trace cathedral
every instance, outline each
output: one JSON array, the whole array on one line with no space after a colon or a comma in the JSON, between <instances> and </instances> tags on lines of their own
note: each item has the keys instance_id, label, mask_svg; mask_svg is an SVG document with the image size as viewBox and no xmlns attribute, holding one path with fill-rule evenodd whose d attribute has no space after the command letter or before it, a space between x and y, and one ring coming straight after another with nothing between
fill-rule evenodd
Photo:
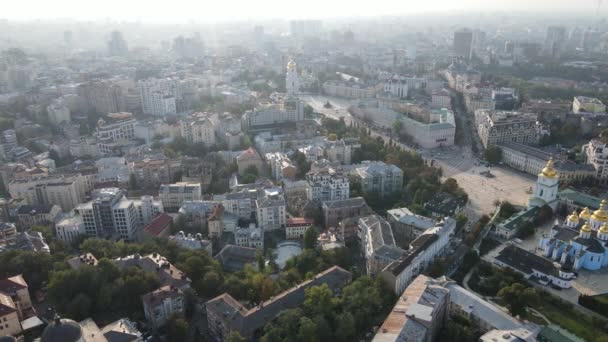
<instances>
[{"instance_id":1,"label":"cathedral","mask_svg":"<svg viewBox=\"0 0 608 342\"><path fill-rule=\"evenodd\" d=\"M589 209L585 208L579 213L575 210L562 222L557 222L548 234L544 234L539 241L538 246L543 252L544 256L561 264L563 269L577 269L597 270L608 265L608 202L602 200L599 208L592 213ZM557 198L559 178L557 173L553 166L553 159L549 161L538 176L533 195L529 202L529 207L538 207L546 204L555 209L557 205Z\"/></svg>"}]
</instances>

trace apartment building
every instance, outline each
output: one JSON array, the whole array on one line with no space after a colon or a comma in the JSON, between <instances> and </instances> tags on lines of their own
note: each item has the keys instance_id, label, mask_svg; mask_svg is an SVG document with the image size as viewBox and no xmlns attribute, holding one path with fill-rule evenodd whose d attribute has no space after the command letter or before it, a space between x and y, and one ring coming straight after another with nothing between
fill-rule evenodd
<instances>
[{"instance_id":1,"label":"apartment building","mask_svg":"<svg viewBox=\"0 0 608 342\"><path fill-rule=\"evenodd\" d=\"M519 112L501 111L477 110L475 113L475 121L479 137L484 147L495 146L507 142L514 142L526 145L532 145L538 143L537 118L536 114Z\"/></svg>"},{"instance_id":2,"label":"apartment building","mask_svg":"<svg viewBox=\"0 0 608 342\"><path fill-rule=\"evenodd\" d=\"M216 145L215 124L207 117L206 113L195 113L187 118L180 121L180 133L183 138L190 143L202 143L208 146Z\"/></svg>"},{"instance_id":3,"label":"apartment building","mask_svg":"<svg viewBox=\"0 0 608 342\"><path fill-rule=\"evenodd\" d=\"M56 236L59 240L63 241L69 244L76 242L81 235L85 233L84 223L81 216L75 215L70 215L62 218L57 222L55 226Z\"/></svg>"},{"instance_id":4,"label":"apartment building","mask_svg":"<svg viewBox=\"0 0 608 342\"><path fill-rule=\"evenodd\" d=\"M398 208L387 210L387 220L391 225L393 233L397 241L409 243L428 230L435 227L435 220L431 218L415 214L410 209L403 207L405 208Z\"/></svg>"},{"instance_id":5,"label":"apartment building","mask_svg":"<svg viewBox=\"0 0 608 342\"><path fill-rule=\"evenodd\" d=\"M287 179L291 180L295 179L297 173L297 169L294 165L290 158L286 154L280 152L268 153L264 156L269 165L270 169L270 173L273 179L278 180Z\"/></svg>"},{"instance_id":6,"label":"apartment building","mask_svg":"<svg viewBox=\"0 0 608 342\"><path fill-rule=\"evenodd\" d=\"M363 161L361 164L353 165L353 170L351 173L360 181L362 191L367 194L374 193L381 197L388 196L402 191L403 183L403 171L397 166L379 161Z\"/></svg>"},{"instance_id":7,"label":"apartment building","mask_svg":"<svg viewBox=\"0 0 608 342\"><path fill-rule=\"evenodd\" d=\"M77 89L78 96L83 99L87 107L98 113L115 113L125 109L125 101L123 91L120 86L109 80L94 80L89 82L79 85Z\"/></svg>"},{"instance_id":8,"label":"apartment building","mask_svg":"<svg viewBox=\"0 0 608 342\"><path fill-rule=\"evenodd\" d=\"M448 90L444 88L440 88L442 89L437 89L432 91L431 96L431 107L439 109L444 108L451 109L451 98L449 90Z\"/></svg>"},{"instance_id":9,"label":"apartment building","mask_svg":"<svg viewBox=\"0 0 608 342\"><path fill-rule=\"evenodd\" d=\"M17 212L17 223L19 227L24 228L29 228L35 225L53 225L58 217L58 215L62 212L61 208L57 205L38 205L34 206L30 205L22 205Z\"/></svg>"},{"instance_id":10,"label":"apartment building","mask_svg":"<svg viewBox=\"0 0 608 342\"><path fill-rule=\"evenodd\" d=\"M359 218L358 223L358 235L363 255L366 261L366 270L368 275L375 275L381 272L385 267L399 259L405 252L402 248L397 247L390 224L384 219L377 215L370 215Z\"/></svg>"},{"instance_id":11,"label":"apartment building","mask_svg":"<svg viewBox=\"0 0 608 342\"><path fill-rule=\"evenodd\" d=\"M155 116L161 116L174 115L177 113L178 101L181 97L181 93L179 85L179 80L170 78L159 79L149 78L151 79L141 80L138 83L143 113Z\"/></svg>"},{"instance_id":12,"label":"apartment building","mask_svg":"<svg viewBox=\"0 0 608 342\"><path fill-rule=\"evenodd\" d=\"M234 231L235 245L241 247L255 248L258 249L263 250L264 246L264 230L255 226L252 222L248 227L242 227L238 228Z\"/></svg>"},{"instance_id":13,"label":"apartment building","mask_svg":"<svg viewBox=\"0 0 608 342\"><path fill-rule=\"evenodd\" d=\"M196 250L202 250L206 251L209 256L212 256L212 245L211 241L203 239L202 233L197 233L193 235L189 233L185 234L183 231L179 231L178 233L174 235L169 237L169 240L175 243L180 247L185 249Z\"/></svg>"},{"instance_id":14,"label":"apartment building","mask_svg":"<svg viewBox=\"0 0 608 342\"><path fill-rule=\"evenodd\" d=\"M304 236L307 230L313 226L314 220L302 217L292 217L287 219L287 223L285 229L285 233L286 239L303 239Z\"/></svg>"},{"instance_id":15,"label":"apartment building","mask_svg":"<svg viewBox=\"0 0 608 342\"><path fill-rule=\"evenodd\" d=\"M360 197L356 197L343 200L326 201L322 203L323 216L325 228L337 227L340 222L345 219L351 219L367 215L372 214L372 210L366 203L364 198Z\"/></svg>"},{"instance_id":16,"label":"apartment building","mask_svg":"<svg viewBox=\"0 0 608 342\"><path fill-rule=\"evenodd\" d=\"M11 245L16 241L17 235L16 225L12 223L6 222L0 222L0 250L5 248L6 246Z\"/></svg>"},{"instance_id":17,"label":"apartment building","mask_svg":"<svg viewBox=\"0 0 608 342\"><path fill-rule=\"evenodd\" d=\"M215 340L222 341L233 331L237 331L242 336L249 339L261 332L265 325L275 319L279 314L285 310L297 307L303 303L306 290L312 287L326 284L335 294L352 280L352 274L338 266L334 266L316 275L311 279L283 292L252 308L245 307L235 299L227 293L221 295L206 302L207 321L210 333Z\"/></svg>"},{"instance_id":18,"label":"apartment building","mask_svg":"<svg viewBox=\"0 0 608 342\"><path fill-rule=\"evenodd\" d=\"M572 105L572 109L573 113L577 114L586 113L591 113L596 114L601 113L606 114L606 105L602 103L599 99L591 97L581 96L576 96L573 100Z\"/></svg>"},{"instance_id":19,"label":"apartment building","mask_svg":"<svg viewBox=\"0 0 608 342\"><path fill-rule=\"evenodd\" d=\"M135 139L134 127L137 122L132 113L128 112L118 112L116 113L109 113L102 118L98 120L96 127L96 135L98 139L110 142L117 142Z\"/></svg>"},{"instance_id":20,"label":"apartment building","mask_svg":"<svg viewBox=\"0 0 608 342\"><path fill-rule=\"evenodd\" d=\"M264 196L261 197L256 200L256 216L259 227L265 230L273 230L283 228L285 227L287 218L286 209L286 202L284 196L277 191L267 191Z\"/></svg>"},{"instance_id":21,"label":"apartment building","mask_svg":"<svg viewBox=\"0 0 608 342\"><path fill-rule=\"evenodd\" d=\"M323 93L332 96L348 98L359 99L374 98L378 92L380 92L383 88L383 83L377 84L374 82L366 83L352 78L348 80L338 81L333 80L324 82L322 86Z\"/></svg>"},{"instance_id":22,"label":"apartment building","mask_svg":"<svg viewBox=\"0 0 608 342\"><path fill-rule=\"evenodd\" d=\"M93 200L79 205L73 211L81 217L84 224L84 231L86 235L105 238L116 237L129 240L135 240L141 227L140 216L135 201L126 199L124 190L116 188L106 188L97 190L92 193Z\"/></svg>"},{"instance_id":23,"label":"apartment building","mask_svg":"<svg viewBox=\"0 0 608 342\"><path fill-rule=\"evenodd\" d=\"M385 267L380 274L380 276L389 288L397 294L401 294L414 278L425 270L437 256L444 252L444 249L448 244L456 226L455 220L447 217L444 221L440 222L433 228L428 230L413 241L402 257Z\"/></svg>"},{"instance_id":24,"label":"apartment building","mask_svg":"<svg viewBox=\"0 0 608 342\"><path fill-rule=\"evenodd\" d=\"M137 185L142 188L156 188L163 184L169 184L173 182L176 176L182 169L182 164L180 159L170 159L161 154L157 154L153 155L147 155L129 156L127 159L127 164L129 171L129 173L134 175Z\"/></svg>"},{"instance_id":25,"label":"apartment building","mask_svg":"<svg viewBox=\"0 0 608 342\"><path fill-rule=\"evenodd\" d=\"M5 295L9 297L10 301L4 303L0 300L0 307L4 304L9 304L8 307L12 302L12 308L16 311L18 319L17 323L26 319L34 315L31 298L30 297L28 285L21 274L15 276L0 280L0 295ZM1 330L0 335L1 337Z\"/></svg>"},{"instance_id":26,"label":"apartment building","mask_svg":"<svg viewBox=\"0 0 608 342\"><path fill-rule=\"evenodd\" d=\"M164 208L167 210L177 211L185 201L195 201L202 200L202 192L200 183L184 182L177 182L179 183L167 184L161 184L159 191L159 196Z\"/></svg>"},{"instance_id":27,"label":"apartment building","mask_svg":"<svg viewBox=\"0 0 608 342\"><path fill-rule=\"evenodd\" d=\"M9 192L12 198L21 198L25 200L28 205L49 205L56 204L60 206L63 211L70 211L84 199L84 194L80 191L83 187L81 182L83 181L82 177L45 177L26 180L14 180L9 183Z\"/></svg>"},{"instance_id":28,"label":"apartment building","mask_svg":"<svg viewBox=\"0 0 608 342\"><path fill-rule=\"evenodd\" d=\"M7 336L15 336L21 333L22 329L19 317L17 308L10 296L4 293L0 292L0 322L3 322L0 326L0 337Z\"/></svg>"},{"instance_id":29,"label":"apartment building","mask_svg":"<svg viewBox=\"0 0 608 342\"><path fill-rule=\"evenodd\" d=\"M308 172L306 176L306 179L309 185L307 189L308 193L308 198L312 201L320 203L326 201L344 200L350 198L350 186L348 176L339 169L328 167Z\"/></svg>"},{"instance_id":30,"label":"apartment building","mask_svg":"<svg viewBox=\"0 0 608 342\"><path fill-rule=\"evenodd\" d=\"M246 129L255 129L266 126L278 124L295 123L304 120L303 102L296 98L286 98L271 102L267 102L259 103L254 110L246 111L243 115L242 119L243 125Z\"/></svg>"},{"instance_id":31,"label":"apartment building","mask_svg":"<svg viewBox=\"0 0 608 342\"><path fill-rule=\"evenodd\" d=\"M249 168L255 167L259 174L264 171L264 163L261 157L257 151L253 148L249 148L241 153L236 157L236 161L238 169L238 175L244 175Z\"/></svg>"},{"instance_id":32,"label":"apartment building","mask_svg":"<svg viewBox=\"0 0 608 342\"><path fill-rule=\"evenodd\" d=\"M401 341L403 336L407 336L406 340L412 342L426 342L435 341L440 329L444 326L448 318L449 296L449 291L438 284L431 278L420 275L401 293L394 307L378 330L372 341L375 342L394 342Z\"/></svg>"},{"instance_id":33,"label":"apartment building","mask_svg":"<svg viewBox=\"0 0 608 342\"><path fill-rule=\"evenodd\" d=\"M164 286L142 296L142 300L145 316L148 322L156 329L160 328L166 324L170 317L174 315L183 315L185 312L185 296L182 290L178 288L170 286Z\"/></svg>"},{"instance_id":34,"label":"apartment building","mask_svg":"<svg viewBox=\"0 0 608 342\"><path fill-rule=\"evenodd\" d=\"M582 146L582 153L585 158L585 162L592 165L595 169L595 176L597 180L603 184L606 184L608 181L608 145L599 139L593 139L587 144Z\"/></svg>"}]
</instances>

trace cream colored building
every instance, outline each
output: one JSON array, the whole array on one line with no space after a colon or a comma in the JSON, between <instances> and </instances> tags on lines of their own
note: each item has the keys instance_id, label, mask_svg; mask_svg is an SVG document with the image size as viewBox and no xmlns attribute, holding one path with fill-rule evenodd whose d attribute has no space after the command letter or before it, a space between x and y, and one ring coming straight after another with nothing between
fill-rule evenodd
<instances>
[{"instance_id":1,"label":"cream colored building","mask_svg":"<svg viewBox=\"0 0 608 342\"><path fill-rule=\"evenodd\" d=\"M593 139L587 144L582 147L582 151L586 162L594 166L596 171L595 176L602 184L606 184L608 181L608 144L604 143L598 139Z\"/></svg>"},{"instance_id":2,"label":"cream colored building","mask_svg":"<svg viewBox=\"0 0 608 342\"><path fill-rule=\"evenodd\" d=\"M164 208L168 208L179 209L185 201L195 201L202 200L202 192L200 183L178 182L179 183L167 184L161 184L159 191L159 196Z\"/></svg>"},{"instance_id":3,"label":"cream colored building","mask_svg":"<svg viewBox=\"0 0 608 342\"><path fill-rule=\"evenodd\" d=\"M295 217L287 219L287 223L285 229L285 233L286 239L302 239L307 230L313 226L313 220L302 217Z\"/></svg>"},{"instance_id":4,"label":"cream colored building","mask_svg":"<svg viewBox=\"0 0 608 342\"><path fill-rule=\"evenodd\" d=\"M0 336L13 336L19 334L22 330L18 314L17 308L15 304L9 295L4 293L0 293Z\"/></svg>"},{"instance_id":5,"label":"cream colored building","mask_svg":"<svg viewBox=\"0 0 608 342\"><path fill-rule=\"evenodd\" d=\"M537 114L507 111L479 110L475 110L475 123L477 128L477 132L484 148L506 142L515 142L527 145L535 144L538 142L537 121Z\"/></svg>"},{"instance_id":6,"label":"cream colored building","mask_svg":"<svg viewBox=\"0 0 608 342\"><path fill-rule=\"evenodd\" d=\"M606 113L606 106L599 99L590 97L582 96L576 96L573 100L572 107L572 111L577 114L582 113Z\"/></svg>"},{"instance_id":7,"label":"cream colored building","mask_svg":"<svg viewBox=\"0 0 608 342\"><path fill-rule=\"evenodd\" d=\"M327 81L322 85L323 91L326 95L339 97L350 98L362 99L369 98L374 98L378 92L380 92L383 88L383 84L381 83L377 85L359 83L355 82L337 81Z\"/></svg>"},{"instance_id":8,"label":"cream colored building","mask_svg":"<svg viewBox=\"0 0 608 342\"><path fill-rule=\"evenodd\" d=\"M518 170L534 175L538 175L552 157L551 153L529 146L512 142L507 142L499 145L502 151L502 162ZM581 180L590 177L595 177L596 173L595 167L591 164L579 164L563 159L557 159L554 166L559 176L560 182L569 182L577 180Z\"/></svg>"},{"instance_id":9,"label":"cream colored building","mask_svg":"<svg viewBox=\"0 0 608 342\"><path fill-rule=\"evenodd\" d=\"M185 300L183 291L177 288L170 286L163 286L156 290L142 296L145 318L156 328L162 327L172 315L183 315L185 308Z\"/></svg>"},{"instance_id":10,"label":"cream colored building","mask_svg":"<svg viewBox=\"0 0 608 342\"><path fill-rule=\"evenodd\" d=\"M215 127L212 121L207 118L205 113L194 113L189 117L180 121L180 133L183 138L190 143L202 143L208 146L216 145Z\"/></svg>"},{"instance_id":11,"label":"cream colored building","mask_svg":"<svg viewBox=\"0 0 608 342\"><path fill-rule=\"evenodd\" d=\"M244 175L247 169L252 166L256 168L259 174L263 173L264 167L264 163L261 157L255 149L249 148L238 155L236 159L238 170L239 175Z\"/></svg>"}]
</instances>

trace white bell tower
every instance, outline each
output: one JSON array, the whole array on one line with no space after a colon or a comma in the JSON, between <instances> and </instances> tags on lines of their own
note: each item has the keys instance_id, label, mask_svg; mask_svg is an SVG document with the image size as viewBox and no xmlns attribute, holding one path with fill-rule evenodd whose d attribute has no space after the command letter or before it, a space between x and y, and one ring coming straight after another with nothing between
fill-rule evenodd
<instances>
[{"instance_id":1,"label":"white bell tower","mask_svg":"<svg viewBox=\"0 0 608 342\"><path fill-rule=\"evenodd\" d=\"M534 206L539 207L546 204L555 209L557 195L559 188L559 177L557 172L554 168L554 163L552 158L551 158L538 176L537 182L536 182L533 195L529 201L529 206L533 207Z\"/></svg>"},{"instance_id":2,"label":"white bell tower","mask_svg":"<svg viewBox=\"0 0 608 342\"><path fill-rule=\"evenodd\" d=\"M287 64L286 79L286 90L288 95L295 96L299 94L299 78L295 61L291 58Z\"/></svg>"}]
</instances>

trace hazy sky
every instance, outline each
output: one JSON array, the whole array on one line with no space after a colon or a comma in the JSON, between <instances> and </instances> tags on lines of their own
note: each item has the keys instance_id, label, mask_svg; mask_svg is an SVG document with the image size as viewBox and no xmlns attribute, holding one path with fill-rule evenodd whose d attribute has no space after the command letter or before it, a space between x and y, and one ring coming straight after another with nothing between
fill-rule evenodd
<instances>
[{"instance_id":1,"label":"hazy sky","mask_svg":"<svg viewBox=\"0 0 608 342\"><path fill-rule=\"evenodd\" d=\"M592 14L597 5L597 0L373 0L294 0L290 1L280 0L110 0L7 0L0 13L0 17L11 19L36 19L76 18L84 20L93 19L137 20L146 21L177 22L191 19L205 21L285 17L286 18L316 18L349 16L400 15L424 12L443 12L481 10L524 10L539 11L587 10ZM608 5L608 0L605 0L604 13Z\"/></svg>"}]
</instances>

